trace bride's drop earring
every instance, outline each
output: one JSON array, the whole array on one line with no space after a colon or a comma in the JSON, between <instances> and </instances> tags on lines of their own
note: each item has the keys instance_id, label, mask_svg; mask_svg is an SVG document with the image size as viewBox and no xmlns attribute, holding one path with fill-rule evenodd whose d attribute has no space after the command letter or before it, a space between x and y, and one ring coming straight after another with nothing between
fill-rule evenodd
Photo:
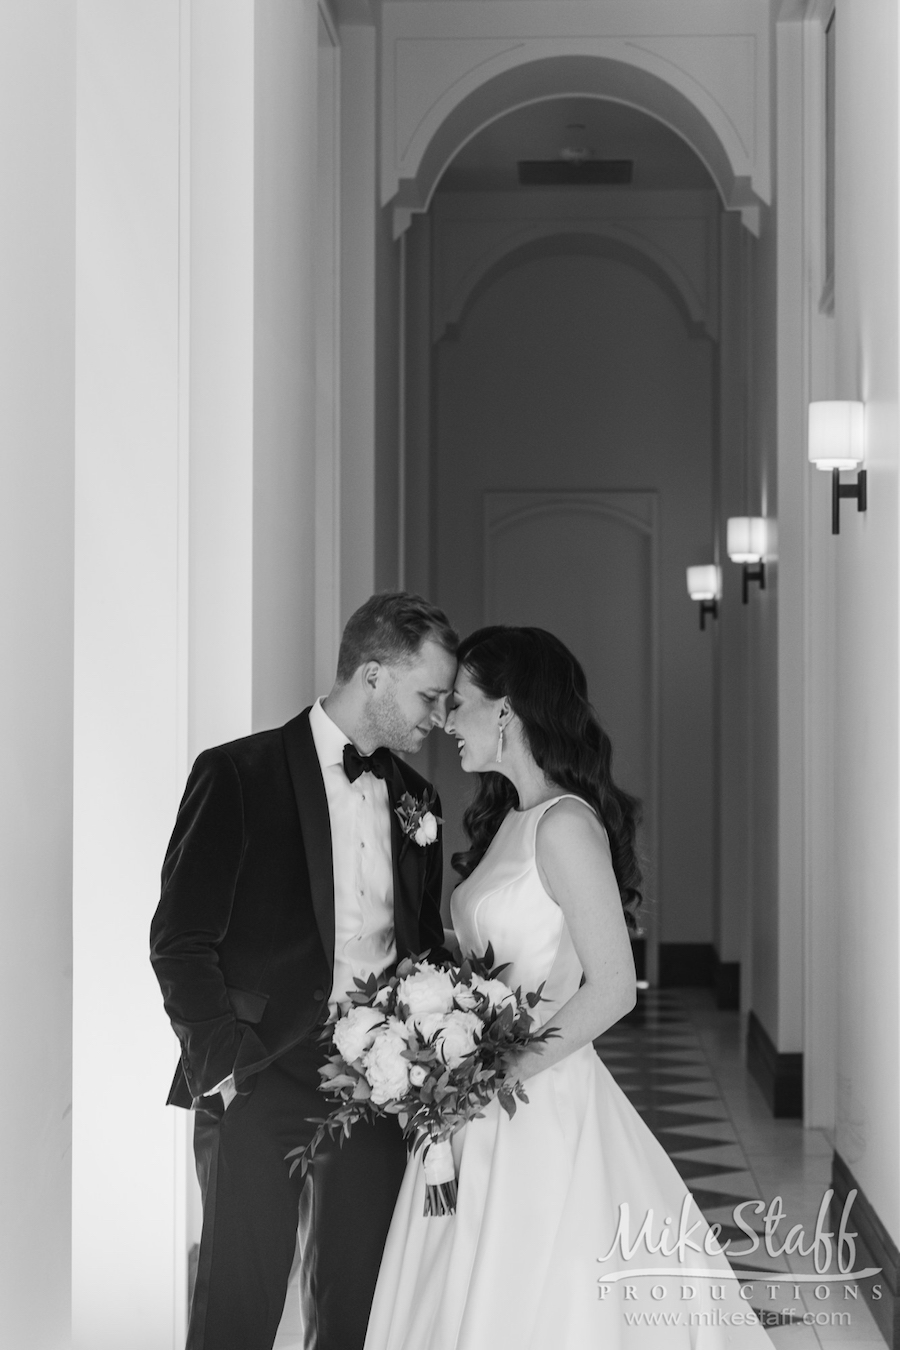
<instances>
[{"instance_id":1,"label":"bride's drop earring","mask_svg":"<svg viewBox=\"0 0 900 1350\"><path fill-rule=\"evenodd\" d=\"M499 735L497 753L496 752L495 762L500 763L502 762L504 731L502 725L499 730Z\"/></svg>"}]
</instances>

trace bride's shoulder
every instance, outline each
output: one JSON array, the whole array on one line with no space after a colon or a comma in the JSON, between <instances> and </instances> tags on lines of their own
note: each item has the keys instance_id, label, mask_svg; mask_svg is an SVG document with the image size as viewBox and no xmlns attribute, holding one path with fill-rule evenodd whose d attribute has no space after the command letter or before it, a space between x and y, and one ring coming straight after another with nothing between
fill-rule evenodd
<instances>
[{"instance_id":1,"label":"bride's shoulder","mask_svg":"<svg viewBox=\"0 0 900 1350\"><path fill-rule=\"evenodd\" d=\"M593 807L583 798L572 795L566 795L551 803L542 815L538 824L536 844L539 851L549 850L553 852L599 846L608 850L607 836L603 825Z\"/></svg>"}]
</instances>

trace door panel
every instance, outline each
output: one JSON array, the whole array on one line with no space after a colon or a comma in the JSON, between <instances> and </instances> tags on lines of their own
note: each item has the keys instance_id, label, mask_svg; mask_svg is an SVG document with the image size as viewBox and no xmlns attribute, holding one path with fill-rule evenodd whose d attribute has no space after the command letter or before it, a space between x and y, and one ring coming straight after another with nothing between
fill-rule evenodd
<instances>
[{"instance_id":1,"label":"door panel","mask_svg":"<svg viewBox=\"0 0 900 1350\"><path fill-rule=\"evenodd\" d=\"M656 494L651 492L490 492L485 494L485 622L527 624L547 628L569 646L585 668L590 698L613 743L613 771L617 782L642 800L644 817L638 840L650 889L654 876L658 817L657 794L657 694L655 549L656 541Z\"/></svg>"}]
</instances>

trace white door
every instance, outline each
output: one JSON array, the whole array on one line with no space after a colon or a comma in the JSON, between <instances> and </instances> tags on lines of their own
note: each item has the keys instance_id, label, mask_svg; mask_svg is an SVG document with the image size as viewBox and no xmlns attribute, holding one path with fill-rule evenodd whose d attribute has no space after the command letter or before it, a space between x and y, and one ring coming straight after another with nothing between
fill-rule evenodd
<instances>
[{"instance_id":1,"label":"white door","mask_svg":"<svg viewBox=\"0 0 900 1350\"><path fill-rule=\"evenodd\" d=\"M575 653L585 669L591 701L613 744L613 775L620 785L643 801L643 823L638 836L648 898L654 899L656 872L656 842L658 835L656 590L655 561L657 500L654 492L589 491L581 492L489 492L485 494L485 622L541 626L555 634ZM648 975L655 980L657 918L644 924L648 939ZM653 904L644 912L655 917Z\"/></svg>"}]
</instances>

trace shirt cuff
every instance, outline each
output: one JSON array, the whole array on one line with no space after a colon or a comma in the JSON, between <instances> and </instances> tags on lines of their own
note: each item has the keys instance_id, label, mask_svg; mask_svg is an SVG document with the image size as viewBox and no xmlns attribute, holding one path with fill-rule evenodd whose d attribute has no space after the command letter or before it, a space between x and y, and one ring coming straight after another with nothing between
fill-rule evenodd
<instances>
[{"instance_id":1,"label":"shirt cuff","mask_svg":"<svg viewBox=\"0 0 900 1350\"><path fill-rule=\"evenodd\" d=\"M229 1086L235 1088L233 1072L215 1086L201 1095L203 1096L211 1096L221 1092L224 1087Z\"/></svg>"}]
</instances>

